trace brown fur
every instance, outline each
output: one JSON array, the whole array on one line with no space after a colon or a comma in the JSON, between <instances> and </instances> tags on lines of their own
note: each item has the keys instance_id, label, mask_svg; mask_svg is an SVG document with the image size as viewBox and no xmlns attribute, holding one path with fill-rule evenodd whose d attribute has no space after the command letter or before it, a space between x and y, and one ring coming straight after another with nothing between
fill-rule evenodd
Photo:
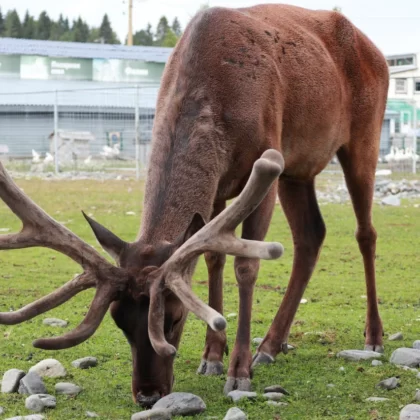
<instances>
[{"instance_id":1,"label":"brown fur","mask_svg":"<svg viewBox=\"0 0 420 420\"><path fill-rule=\"evenodd\" d=\"M382 328L376 302L374 263L376 234L371 223L371 205L380 134L388 86L388 69L385 59L368 38L339 13L326 11L313 11L291 6L270 4L240 9L212 8L200 13L190 22L166 66L159 95L153 133L153 148L148 173L143 216L138 240L122 252L122 265L136 268L161 264L168 254L165 250L187 229L195 213L201 214L206 221L220 212L226 201L238 195L246 182L255 161L266 150L273 147L284 155L285 170L279 181L278 193L293 234L295 249L294 264L289 286L278 313L256 356L255 363L272 360L280 351L284 351L293 317L316 263L325 234L325 227L315 198L314 179L337 153L344 170L354 205L358 223L357 237L364 260L368 293L368 313L366 323L366 346L376 349L382 345ZM154 353L147 336L147 299L136 303L129 297L114 304L112 312L119 326L127 332L133 349L133 395L146 405L172 389L172 360L162 360ZM231 359L226 390L249 387L251 356L249 346L252 294L259 264L255 260L236 258L235 270L239 285L240 303L238 335ZM269 226L276 195L274 188L257 210L243 223L243 238L263 240ZM201 370L205 374L218 373L226 342L225 334L208 331ZM222 311L223 256L209 253L205 256L209 270L210 303L216 310ZM166 311L169 342L178 346L186 314L181 303L168 294ZM146 246L147 258L141 249Z\"/></svg>"}]
</instances>

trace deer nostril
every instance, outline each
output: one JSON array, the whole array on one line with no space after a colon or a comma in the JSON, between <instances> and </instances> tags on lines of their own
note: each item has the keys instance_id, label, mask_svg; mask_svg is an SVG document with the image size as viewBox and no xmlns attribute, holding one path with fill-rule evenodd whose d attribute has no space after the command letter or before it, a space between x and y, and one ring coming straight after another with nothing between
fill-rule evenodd
<instances>
[{"instance_id":1,"label":"deer nostril","mask_svg":"<svg viewBox=\"0 0 420 420\"><path fill-rule=\"evenodd\" d=\"M143 407L145 408L149 408L155 404L161 397L162 396L158 393L154 393L153 395L144 395L140 392L139 392L136 397L137 402Z\"/></svg>"}]
</instances>

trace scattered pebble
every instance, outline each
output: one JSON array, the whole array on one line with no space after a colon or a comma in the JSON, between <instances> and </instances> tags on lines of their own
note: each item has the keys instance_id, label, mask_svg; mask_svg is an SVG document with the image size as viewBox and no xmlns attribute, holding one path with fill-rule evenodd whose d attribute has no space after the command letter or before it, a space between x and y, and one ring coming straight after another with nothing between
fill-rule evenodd
<instances>
[{"instance_id":1,"label":"scattered pebble","mask_svg":"<svg viewBox=\"0 0 420 420\"><path fill-rule=\"evenodd\" d=\"M29 396L25 401L25 406L28 410L36 412L41 412L46 408L55 408L56 406L56 398L53 396L46 394L36 394Z\"/></svg>"},{"instance_id":2,"label":"scattered pebble","mask_svg":"<svg viewBox=\"0 0 420 420\"><path fill-rule=\"evenodd\" d=\"M378 397L370 397L365 400L365 401L370 402L380 402L389 401L389 399L388 398Z\"/></svg>"},{"instance_id":3,"label":"scattered pebble","mask_svg":"<svg viewBox=\"0 0 420 420\"><path fill-rule=\"evenodd\" d=\"M389 336L388 340L391 341L396 341L403 340L403 336L402 332L399 332L394 334L390 336Z\"/></svg>"},{"instance_id":4,"label":"scattered pebble","mask_svg":"<svg viewBox=\"0 0 420 420\"><path fill-rule=\"evenodd\" d=\"M420 371L417 375L417 379L420 379Z\"/></svg>"},{"instance_id":5,"label":"scattered pebble","mask_svg":"<svg viewBox=\"0 0 420 420\"><path fill-rule=\"evenodd\" d=\"M131 420L170 420L171 418L171 414L170 410L164 409L151 409L153 410L148 410L137 413L136 412L133 416L132 414Z\"/></svg>"},{"instance_id":6,"label":"scattered pebble","mask_svg":"<svg viewBox=\"0 0 420 420\"><path fill-rule=\"evenodd\" d=\"M390 195L382 199L381 204L385 205L394 206L399 206L401 205L401 201L400 198L394 195Z\"/></svg>"},{"instance_id":7,"label":"scattered pebble","mask_svg":"<svg viewBox=\"0 0 420 420\"><path fill-rule=\"evenodd\" d=\"M287 406L288 404L289 403L281 402L280 402L269 400L267 402L268 405L277 406Z\"/></svg>"},{"instance_id":8,"label":"scattered pebble","mask_svg":"<svg viewBox=\"0 0 420 420\"><path fill-rule=\"evenodd\" d=\"M11 369L7 371L6 371L3 376L1 386L1 392L4 393L13 393L18 391L20 380L25 376L25 372L21 370L15 369Z\"/></svg>"},{"instance_id":9,"label":"scattered pebble","mask_svg":"<svg viewBox=\"0 0 420 420\"><path fill-rule=\"evenodd\" d=\"M237 317L237 313L229 313L226 317L226 318L231 319L235 318Z\"/></svg>"},{"instance_id":10,"label":"scattered pebble","mask_svg":"<svg viewBox=\"0 0 420 420\"><path fill-rule=\"evenodd\" d=\"M402 409L400 413L399 420L419 420L420 418L420 405L416 404L409 404Z\"/></svg>"},{"instance_id":11,"label":"scattered pebble","mask_svg":"<svg viewBox=\"0 0 420 420\"><path fill-rule=\"evenodd\" d=\"M345 350L338 353L337 357L343 358L347 360L354 361L367 360L375 358L379 358L383 356L381 353L376 352L372 351L358 350Z\"/></svg>"},{"instance_id":12,"label":"scattered pebble","mask_svg":"<svg viewBox=\"0 0 420 420\"><path fill-rule=\"evenodd\" d=\"M391 363L410 367L418 367L420 364L420 350L407 348L399 348L392 353L390 360Z\"/></svg>"},{"instance_id":13,"label":"scattered pebble","mask_svg":"<svg viewBox=\"0 0 420 420\"><path fill-rule=\"evenodd\" d=\"M55 386L55 390L57 394L62 394L74 396L78 395L82 390L82 388L74 384L70 383L66 383L62 382L64 383L57 383Z\"/></svg>"},{"instance_id":14,"label":"scattered pebble","mask_svg":"<svg viewBox=\"0 0 420 420\"><path fill-rule=\"evenodd\" d=\"M417 401L420 401L420 392L419 388L416 392L414 399Z\"/></svg>"},{"instance_id":15,"label":"scattered pebble","mask_svg":"<svg viewBox=\"0 0 420 420\"><path fill-rule=\"evenodd\" d=\"M333 388L335 387L335 385L331 383L326 385L328 386L326 387Z\"/></svg>"},{"instance_id":16,"label":"scattered pebble","mask_svg":"<svg viewBox=\"0 0 420 420\"><path fill-rule=\"evenodd\" d=\"M372 360L372 366L380 366L384 364L379 360Z\"/></svg>"},{"instance_id":17,"label":"scattered pebble","mask_svg":"<svg viewBox=\"0 0 420 420\"><path fill-rule=\"evenodd\" d=\"M261 344L263 340L263 338L256 338L252 339L252 344L257 345L257 346Z\"/></svg>"},{"instance_id":18,"label":"scattered pebble","mask_svg":"<svg viewBox=\"0 0 420 420\"><path fill-rule=\"evenodd\" d=\"M3 407L0 407L0 415L3 415L4 414L4 410Z\"/></svg>"},{"instance_id":19,"label":"scattered pebble","mask_svg":"<svg viewBox=\"0 0 420 420\"><path fill-rule=\"evenodd\" d=\"M42 415L38 414L31 414L33 415L19 416L6 419L4 420L43 420L46 418Z\"/></svg>"},{"instance_id":20,"label":"scattered pebble","mask_svg":"<svg viewBox=\"0 0 420 420\"><path fill-rule=\"evenodd\" d=\"M43 320L43 324L46 325L56 327L66 327L68 326L68 322L57 318L46 318Z\"/></svg>"},{"instance_id":21,"label":"scattered pebble","mask_svg":"<svg viewBox=\"0 0 420 420\"><path fill-rule=\"evenodd\" d=\"M62 364L58 360L54 359L46 359L41 361L29 369L29 373L33 372L37 373L40 377L47 377L54 378L65 377L67 374L66 370Z\"/></svg>"},{"instance_id":22,"label":"scattered pebble","mask_svg":"<svg viewBox=\"0 0 420 420\"><path fill-rule=\"evenodd\" d=\"M86 411L86 417L91 418L97 418L100 416L97 413L89 411Z\"/></svg>"},{"instance_id":23,"label":"scattered pebble","mask_svg":"<svg viewBox=\"0 0 420 420\"><path fill-rule=\"evenodd\" d=\"M0 232L3 232L1 233L6 232L8 232L12 229L8 228L0 228Z\"/></svg>"},{"instance_id":24,"label":"scattered pebble","mask_svg":"<svg viewBox=\"0 0 420 420\"><path fill-rule=\"evenodd\" d=\"M235 403L243 398L249 399L253 399L257 397L257 393L256 392L242 391L238 390L234 390L234 391L229 392L227 396L231 398Z\"/></svg>"},{"instance_id":25,"label":"scattered pebble","mask_svg":"<svg viewBox=\"0 0 420 420\"><path fill-rule=\"evenodd\" d=\"M340 372L345 372L345 369L342 365L339 369Z\"/></svg>"},{"instance_id":26,"label":"scattered pebble","mask_svg":"<svg viewBox=\"0 0 420 420\"><path fill-rule=\"evenodd\" d=\"M266 392L268 393L264 393L263 396L265 399L275 401L279 401L285 396L283 393L277 392Z\"/></svg>"},{"instance_id":27,"label":"scattered pebble","mask_svg":"<svg viewBox=\"0 0 420 420\"><path fill-rule=\"evenodd\" d=\"M305 304L309 301L306 299L301 299L300 303L303 304Z\"/></svg>"},{"instance_id":28,"label":"scattered pebble","mask_svg":"<svg viewBox=\"0 0 420 420\"><path fill-rule=\"evenodd\" d=\"M97 366L98 362L98 360L94 357L83 357L85 358L78 359L74 361L71 363L73 367L81 369L86 369Z\"/></svg>"},{"instance_id":29,"label":"scattered pebble","mask_svg":"<svg viewBox=\"0 0 420 420\"><path fill-rule=\"evenodd\" d=\"M176 392L166 396L162 398L154 404L153 409L168 409L173 416L179 415L184 416L193 415L201 413L206 410L206 406L203 400L199 397L193 394L189 393L180 392Z\"/></svg>"},{"instance_id":30,"label":"scattered pebble","mask_svg":"<svg viewBox=\"0 0 420 420\"><path fill-rule=\"evenodd\" d=\"M19 393L28 395L39 394L46 394L47 392L45 385L40 377L35 371L30 372L20 380L20 384L18 390Z\"/></svg>"},{"instance_id":31,"label":"scattered pebble","mask_svg":"<svg viewBox=\"0 0 420 420\"><path fill-rule=\"evenodd\" d=\"M397 388L399 385L399 379L395 377L391 377L380 382L375 386L378 388L383 388L381 389L391 390Z\"/></svg>"},{"instance_id":32,"label":"scattered pebble","mask_svg":"<svg viewBox=\"0 0 420 420\"><path fill-rule=\"evenodd\" d=\"M134 215L132 216L136 215L136 213L132 211L128 211L127 213L126 211L126 215Z\"/></svg>"},{"instance_id":33,"label":"scattered pebble","mask_svg":"<svg viewBox=\"0 0 420 420\"><path fill-rule=\"evenodd\" d=\"M264 393L281 393L285 395L290 395L288 391L286 389L279 385L275 385L271 386L264 388Z\"/></svg>"},{"instance_id":34,"label":"scattered pebble","mask_svg":"<svg viewBox=\"0 0 420 420\"><path fill-rule=\"evenodd\" d=\"M420 350L420 340L416 340L415 342L414 340L413 347L415 349Z\"/></svg>"},{"instance_id":35,"label":"scattered pebble","mask_svg":"<svg viewBox=\"0 0 420 420\"><path fill-rule=\"evenodd\" d=\"M226 414L223 420L246 420L247 418L247 416L243 411L236 407L232 407L234 408L230 408Z\"/></svg>"}]
</instances>

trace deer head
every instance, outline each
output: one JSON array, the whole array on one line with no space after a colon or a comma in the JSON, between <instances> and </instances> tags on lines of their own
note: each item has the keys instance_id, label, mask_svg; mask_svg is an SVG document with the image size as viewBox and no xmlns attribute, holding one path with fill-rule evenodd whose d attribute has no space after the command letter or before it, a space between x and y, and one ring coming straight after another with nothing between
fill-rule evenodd
<instances>
[{"instance_id":1,"label":"deer head","mask_svg":"<svg viewBox=\"0 0 420 420\"><path fill-rule=\"evenodd\" d=\"M63 349L78 345L93 335L109 308L117 325L124 333L132 349L133 365L133 398L144 406L149 406L163 395L171 392L173 384L173 360L177 350L188 311L192 312L217 332L226 328L226 322L223 316L208 306L193 293L190 287L191 276L198 256L208 250L231 255L263 259L279 258L284 250L281 244L245 240L235 237L235 229L260 203L283 170L284 162L281 154L274 150L267 150L255 163L247 184L238 198L218 216L206 225L200 215L195 215L185 233L174 243L163 243L153 246L138 241L131 243L125 242L95 221L85 216L102 246L117 261L117 266L110 263L92 247L49 216L18 188L0 162L0 197L21 220L23 225L20 233L0 235L0 250L18 249L39 246L51 248L66 255L82 266L84 272L48 295L14 312L0 312L0 324L17 324L33 318L64 303L80 292L88 288L97 288L88 313L78 327L60 337L37 339L33 344L36 348L49 349Z\"/></svg>"}]
</instances>

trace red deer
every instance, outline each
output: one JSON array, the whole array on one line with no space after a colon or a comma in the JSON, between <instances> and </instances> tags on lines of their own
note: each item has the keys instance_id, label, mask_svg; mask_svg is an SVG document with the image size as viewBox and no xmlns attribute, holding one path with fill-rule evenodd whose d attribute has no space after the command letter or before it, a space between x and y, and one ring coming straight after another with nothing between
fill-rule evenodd
<instances>
[{"instance_id":1,"label":"red deer","mask_svg":"<svg viewBox=\"0 0 420 420\"><path fill-rule=\"evenodd\" d=\"M84 243L28 202L2 173L0 196L25 223L19 236L10 235L1 239L1 249L41 245L63 252L84 266L85 272L49 296L14 313L1 313L0 323L21 322L64 302L83 289L96 286L97 291L87 316L78 328L61 338L38 340L35 345L42 348L64 348L78 344L92 335L109 307L116 323L124 332L133 351L133 397L146 407L171 390L173 385L173 356L178 346L188 310L194 312L209 325L199 374L220 374L226 343L223 314L223 271L226 253L235 255L235 270L240 296L239 319L236 342L231 356L225 389L249 389L251 368L260 363L271 363L279 352L286 352L291 324L318 258L326 230L316 199L314 180L336 154L342 166L357 218L356 236L364 263L368 299L365 335L365 348L381 352L383 331L377 305L375 282L375 253L376 235L371 218L372 199L381 128L387 96L388 70L384 57L368 38L338 12L312 11L297 7L270 4L241 9L211 8L196 15L187 27L166 65L159 93L153 131L153 148L149 165L140 233L134 243L125 242L93 220L87 218L99 242L116 260L118 268L108 263ZM272 258L280 256L281 248L274 244L261 244L269 227L277 193L291 229L294 243L294 263L287 291L271 326L253 359L250 350L250 329L253 288L257 278L260 257ZM188 284L198 255L204 252L209 274L209 307L193 295ZM268 173L275 176L264 183L255 174L245 188L254 164L268 167ZM232 239L232 230L243 218L242 239ZM225 209L226 202L239 195L237 203Z\"/></svg>"}]
</instances>

